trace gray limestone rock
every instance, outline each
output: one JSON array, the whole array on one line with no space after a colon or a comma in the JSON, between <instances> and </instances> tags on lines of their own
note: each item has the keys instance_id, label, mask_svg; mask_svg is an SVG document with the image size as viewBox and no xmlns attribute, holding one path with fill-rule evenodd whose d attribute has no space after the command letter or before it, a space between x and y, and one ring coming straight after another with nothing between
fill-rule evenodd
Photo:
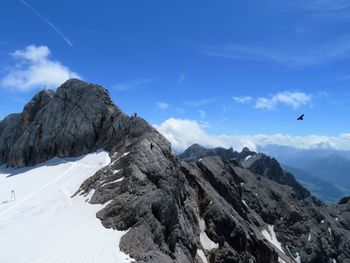
<instances>
[{"instance_id":1,"label":"gray limestone rock","mask_svg":"<svg viewBox=\"0 0 350 263\"><path fill-rule=\"evenodd\" d=\"M17 167L32 165L45 161L55 156L65 157L82 155L100 148L105 148L112 145L127 133L129 129L129 118L120 111L112 102L109 96L108 91L100 86L86 83L75 79L66 82L58 88L56 92L49 90L45 90L37 94L24 108L23 113L16 115L12 115L6 118L0 124L0 162Z\"/></svg>"}]
</instances>

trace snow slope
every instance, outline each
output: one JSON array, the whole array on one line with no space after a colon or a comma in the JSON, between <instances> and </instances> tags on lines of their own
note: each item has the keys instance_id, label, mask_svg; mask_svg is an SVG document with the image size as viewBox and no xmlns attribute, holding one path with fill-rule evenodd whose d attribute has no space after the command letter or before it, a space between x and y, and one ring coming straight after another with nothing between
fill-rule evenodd
<instances>
[{"instance_id":1,"label":"snow slope","mask_svg":"<svg viewBox=\"0 0 350 263\"><path fill-rule=\"evenodd\" d=\"M119 241L126 231L118 231L104 228L101 223L96 217L96 212L102 209L103 205L92 205L86 202L89 197L78 196L71 198L83 181L91 176L99 169L110 163L110 158L106 152L101 151L78 158L54 158L43 164L34 167L17 169L1 167L0 172L0 245L1 249L0 258L0 263L47 263L84 263L89 262L120 263L133 261L128 256L119 250ZM11 200L11 190L15 190L16 200Z\"/></svg>"},{"instance_id":2,"label":"snow slope","mask_svg":"<svg viewBox=\"0 0 350 263\"><path fill-rule=\"evenodd\" d=\"M262 232L263 236L273 245L283 253L284 253L284 251L281 244L277 239L276 234L274 230L274 226L272 225L268 225L268 229L267 230L263 229Z\"/></svg>"},{"instance_id":3,"label":"snow slope","mask_svg":"<svg viewBox=\"0 0 350 263\"><path fill-rule=\"evenodd\" d=\"M204 249L209 251L211 250L219 247L219 245L210 239L207 235L205 231L206 227L204 219L203 219L199 217L199 225L201 230L200 235L200 240L201 244Z\"/></svg>"}]
</instances>

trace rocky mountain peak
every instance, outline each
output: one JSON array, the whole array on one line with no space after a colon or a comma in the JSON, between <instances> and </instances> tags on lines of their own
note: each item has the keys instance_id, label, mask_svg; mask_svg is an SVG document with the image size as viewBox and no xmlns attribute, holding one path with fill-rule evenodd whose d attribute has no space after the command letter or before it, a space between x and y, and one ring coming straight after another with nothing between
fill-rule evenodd
<instances>
[{"instance_id":1,"label":"rocky mountain peak","mask_svg":"<svg viewBox=\"0 0 350 263\"><path fill-rule=\"evenodd\" d=\"M76 79L72 79L67 81L59 87L56 92L49 90L44 90L35 95L31 101L25 106L22 113L9 116L0 123L0 162L17 167L32 165L45 161L55 156L76 156L103 148L113 147L117 141L129 134L139 135L154 129L140 118L133 119L124 114L112 101L107 90L99 85L91 84Z\"/></svg>"},{"instance_id":2,"label":"rocky mountain peak","mask_svg":"<svg viewBox=\"0 0 350 263\"><path fill-rule=\"evenodd\" d=\"M56 97L65 101L67 101L67 103L76 104L84 106L86 101L94 102L95 107L102 108L106 106L110 108L110 110L116 110L117 108L113 103L107 90L99 85L93 84L89 84L83 81L76 79L69 79L58 88L56 93Z\"/></svg>"},{"instance_id":3,"label":"rocky mountain peak","mask_svg":"<svg viewBox=\"0 0 350 263\"><path fill-rule=\"evenodd\" d=\"M242 153L249 153L250 151L251 150L247 147L245 147L242 149Z\"/></svg>"},{"instance_id":4,"label":"rocky mountain peak","mask_svg":"<svg viewBox=\"0 0 350 263\"><path fill-rule=\"evenodd\" d=\"M179 158L186 161L193 162L194 162L201 158L209 156L222 156L220 157L227 159L236 157L235 156L235 154L232 148L230 148L226 149L222 147L218 147L210 149L208 149L198 144L193 144L184 151L183 153L179 154Z\"/></svg>"}]
</instances>

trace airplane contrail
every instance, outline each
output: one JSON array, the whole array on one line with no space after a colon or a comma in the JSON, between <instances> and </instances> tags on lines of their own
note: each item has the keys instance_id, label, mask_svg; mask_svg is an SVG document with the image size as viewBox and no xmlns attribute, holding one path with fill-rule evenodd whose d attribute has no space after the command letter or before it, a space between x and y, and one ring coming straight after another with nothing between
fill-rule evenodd
<instances>
[{"instance_id":1,"label":"airplane contrail","mask_svg":"<svg viewBox=\"0 0 350 263\"><path fill-rule=\"evenodd\" d=\"M35 9L28 3L24 0L17 0L20 2L25 6L28 8L36 15L42 20L56 32L69 46L73 46L73 43L66 37L62 31L61 31L53 24L46 18L40 13Z\"/></svg>"}]
</instances>

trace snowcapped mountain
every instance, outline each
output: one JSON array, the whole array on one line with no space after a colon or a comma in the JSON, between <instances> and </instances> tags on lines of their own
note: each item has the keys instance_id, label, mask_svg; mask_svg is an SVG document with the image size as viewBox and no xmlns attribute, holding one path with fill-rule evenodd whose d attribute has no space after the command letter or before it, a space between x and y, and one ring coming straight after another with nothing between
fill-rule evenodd
<instances>
[{"instance_id":1,"label":"snowcapped mountain","mask_svg":"<svg viewBox=\"0 0 350 263\"><path fill-rule=\"evenodd\" d=\"M55 91L42 91L27 104L21 114L10 115L0 123L0 159L3 164L0 180L0 243L3 251L0 255L0 262L131 262L179 262L183 263L230 262L256 262L260 263L289 262L350 262L349 199L344 199L337 205L327 206L314 197L294 179L293 175L284 171L275 159L245 149L240 153L222 149L209 150L196 145L179 158L173 154L170 143L142 118L135 116L129 117L113 104L106 89L74 79L66 82Z\"/></svg>"}]
</instances>

